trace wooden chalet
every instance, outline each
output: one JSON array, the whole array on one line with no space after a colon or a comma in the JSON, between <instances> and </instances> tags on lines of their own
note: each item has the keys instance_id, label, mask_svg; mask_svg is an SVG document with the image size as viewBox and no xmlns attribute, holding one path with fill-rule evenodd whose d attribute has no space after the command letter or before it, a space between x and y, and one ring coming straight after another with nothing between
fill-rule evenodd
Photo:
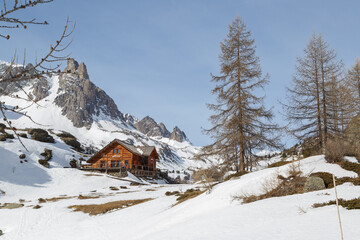
<instances>
[{"instance_id":1,"label":"wooden chalet","mask_svg":"<svg viewBox=\"0 0 360 240\"><path fill-rule=\"evenodd\" d=\"M118 139L115 139L107 145L105 147L95 154L87 161L88 165L82 167L85 169L90 170L108 171L110 172L121 171L128 171L132 173L137 176L154 176L156 173L156 162L159 157L155 147L153 146L134 146L122 141Z\"/></svg>"}]
</instances>

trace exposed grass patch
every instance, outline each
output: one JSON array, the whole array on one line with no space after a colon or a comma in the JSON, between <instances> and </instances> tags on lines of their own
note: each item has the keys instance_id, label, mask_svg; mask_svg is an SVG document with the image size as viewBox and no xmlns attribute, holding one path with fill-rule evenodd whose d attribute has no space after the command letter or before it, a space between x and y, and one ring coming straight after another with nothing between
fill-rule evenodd
<instances>
[{"instance_id":1,"label":"exposed grass patch","mask_svg":"<svg viewBox=\"0 0 360 240\"><path fill-rule=\"evenodd\" d=\"M357 198L349 200L345 200L340 198L339 200L338 198L338 203L343 207L349 210L354 209L360 209L360 198ZM336 201L334 200L329 201L324 203L319 203L313 204L313 207L316 208L331 205L335 205L336 203Z\"/></svg>"},{"instance_id":2,"label":"exposed grass patch","mask_svg":"<svg viewBox=\"0 0 360 240\"><path fill-rule=\"evenodd\" d=\"M77 198L81 200L88 199L93 199L100 198L100 195L91 196L87 195L88 196L84 196L80 194L79 195Z\"/></svg>"},{"instance_id":3,"label":"exposed grass patch","mask_svg":"<svg viewBox=\"0 0 360 240\"><path fill-rule=\"evenodd\" d=\"M152 198L147 198L147 199L127 200L118 201L110 202L102 204L81 205L74 205L67 207L69 208L76 212L81 211L90 215L93 215L104 214L111 211L116 210L123 209L129 207L146 202L152 200Z\"/></svg>"},{"instance_id":4,"label":"exposed grass patch","mask_svg":"<svg viewBox=\"0 0 360 240\"><path fill-rule=\"evenodd\" d=\"M268 179L263 184L264 192L266 193L259 195L248 195L244 194L232 197L235 200L241 200L245 203L249 203L260 200L268 198L286 196L295 194L304 193L304 186L307 178L301 176L302 173L298 167L294 163L289 168L287 174L285 174L289 177L285 177L281 175L274 176L274 178Z\"/></svg>"},{"instance_id":5,"label":"exposed grass patch","mask_svg":"<svg viewBox=\"0 0 360 240\"><path fill-rule=\"evenodd\" d=\"M234 178L242 176L250 172L244 171L240 171L238 172L237 172L233 174L231 174L225 177L224 180L225 181L227 181L231 179L232 178Z\"/></svg>"},{"instance_id":6,"label":"exposed grass patch","mask_svg":"<svg viewBox=\"0 0 360 240\"><path fill-rule=\"evenodd\" d=\"M116 192L116 194L123 194L130 193L139 192L139 190L135 190L137 191L126 191L120 192Z\"/></svg>"},{"instance_id":7,"label":"exposed grass patch","mask_svg":"<svg viewBox=\"0 0 360 240\"><path fill-rule=\"evenodd\" d=\"M180 194L180 192L178 191L174 191L172 192L168 191L164 194L167 196L171 196L174 195L179 196Z\"/></svg>"},{"instance_id":8,"label":"exposed grass patch","mask_svg":"<svg viewBox=\"0 0 360 240\"><path fill-rule=\"evenodd\" d=\"M119 188L112 186L110 186L109 189L114 191L118 191L119 189Z\"/></svg>"},{"instance_id":9,"label":"exposed grass patch","mask_svg":"<svg viewBox=\"0 0 360 240\"><path fill-rule=\"evenodd\" d=\"M40 203L52 202L56 202L60 200L75 198L76 197L70 196L61 196L59 197L47 198L43 199L45 198L39 198L38 201Z\"/></svg>"},{"instance_id":10,"label":"exposed grass patch","mask_svg":"<svg viewBox=\"0 0 360 240\"><path fill-rule=\"evenodd\" d=\"M138 186L142 184L136 182L132 182L131 181L130 186Z\"/></svg>"},{"instance_id":11,"label":"exposed grass patch","mask_svg":"<svg viewBox=\"0 0 360 240\"><path fill-rule=\"evenodd\" d=\"M241 197L238 197L243 200L243 203L248 203L268 198L285 196L290 195L302 193L304 193L304 190L303 190L306 179L305 177L298 177L286 180L282 180L280 184L275 188L269 191L264 194L257 196L253 195Z\"/></svg>"},{"instance_id":12,"label":"exposed grass patch","mask_svg":"<svg viewBox=\"0 0 360 240\"><path fill-rule=\"evenodd\" d=\"M32 208L34 209L39 209L43 206L39 205L37 205Z\"/></svg>"},{"instance_id":13,"label":"exposed grass patch","mask_svg":"<svg viewBox=\"0 0 360 240\"><path fill-rule=\"evenodd\" d=\"M154 189L146 189L146 191L157 191Z\"/></svg>"},{"instance_id":14,"label":"exposed grass patch","mask_svg":"<svg viewBox=\"0 0 360 240\"><path fill-rule=\"evenodd\" d=\"M177 202L174 206L179 204L183 202L196 197L205 192L206 190L193 189L189 189L184 192L185 193L181 193L177 196L180 196L176 199L177 201Z\"/></svg>"},{"instance_id":15,"label":"exposed grass patch","mask_svg":"<svg viewBox=\"0 0 360 240\"><path fill-rule=\"evenodd\" d=\"M355 185L360 185L360 164L346 161L344 161L337 163L344 169L350 171L352 171L358 174L358 177L354 178L349 177L337 178L336 179L336 184L339 185L344 184L342 183L350 182L354 184ZM333 187L333 184L330 186Z\"/></svg>"},{"instance_id":16,"label":"exposed grass patch","mask_svg":"<svg viewBox=\"0 0 360 240\"><path fill-rule=\"evenodd\" d=\"M273 163L268 165L268 169L269 168L279 167L290 163L292 162L286 161L281 160L281 161Z\"/></svg>"},{"instance_id":17,"label":"exposed grass patch","mask_svg":"<svg viewBox=\"0 0 360 240\"><path fill-rule=\"evenodd\" d=\"M69 199L70 199L75 197L67 196L63 196L61 197L48 198L46 200L45 198L46 202L56 202L60 200Z\"/></svg>"},{"instance_id":18,"label":"exposed grass patch","mask_svg":"<svg viewBox=\"0 0 360 240\"><path fill-rule=\"evenodd\" d=\"M346 161L343 161L338 164L343 168L343 169L355 172L360 175L360 164L356 163L354 163Z\"/></svg>"},{"instance_id":19,"label":"exposed grass patch","mask_svg":"<svg viewBox=\"0 0 360 240\"><path fill-rule=\"evenodd\" d=\"M86 173L88 174L84 174L84 176L103 176L103 175L92 173Z\"/></svg>"}]
</instances>

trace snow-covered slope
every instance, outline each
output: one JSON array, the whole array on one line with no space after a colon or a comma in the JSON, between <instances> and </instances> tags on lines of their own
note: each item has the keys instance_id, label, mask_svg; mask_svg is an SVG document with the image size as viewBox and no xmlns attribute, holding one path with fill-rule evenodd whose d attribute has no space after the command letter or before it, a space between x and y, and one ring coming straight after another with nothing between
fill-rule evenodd
<instances>
[{"instance_id":1,"label":"snow-covered slope","mask_svg":"<svg viewBox=\"0 0 360 240\"><path fill-rule=\"evenodd\" d=\"M130 240L151 239L206 239L215 240L219 239L284 240L298 240L339 239L340 237L336 208L334 205L318 208L311 208L312 204L325 202L334 199L334 189L330 189L262 200L247 204L232 200L234 196L245 193L262 194L264 184L279 174L287 175L289 164L280 167L261 170L214 186L212 190L175 206L177 196L165 196L166 191L184 191L189 188L202 187L198 185L160 185L130 186L129 182L112 179L100 174L89 176L76 170L55 168L45 170L49 176L49 180L39 184L19 186L9 182L3 182L0 187L6 194L0 198L0 203L16 202L20 199L25 200L24 207L10 210L0 208L0 228L5 233L0 239L13 240L27 239L32 240L53 240L61 238L69 240L85 239L89 240L122 238ZM67 207L74 204L97 204L121 200L139 199L153 198L153 200L134 206L100 215L93 216L80 212L74 212ZM356 173L342 169L338 165L326 163L323 156L316 156L296 162L305 175L319 171L332 173L339 177L357 177ZM360 230L357 226L360 216L360 210L346 210L340 206L340 211L344 233L344 239L358 239ZM350 199L360 196L360 187L347 183L337 187L339 198ZM40 203L41 209L34 209L31 207L38 204L38 198L51 198L60 196L69 198L53 202ZM85 196L102 196L94 199L77 199L78 194ZM125 186L128 188L115 191L109 190L110 186Z\"/></svg>"},{"instance_id":2,"label":"snow-covered slope","mask_svg":"<svg viewBox=\"0 0 360 240\"><path fill-rule=\"evenodd\" d=\"M24 92L15 86L5 86L8 92L0 97L0 101L5 102L9 106L19 106L31 118L17 114L11 113L7 113L7 118L12 121L13 125L19 129L32 128L41 128L49 130L56 133L62 131L68 132L75 136L85 149L91 149L98 150L116 138L138 145L148 145L155 146L160 156L160 160L156 166L161 169L188 171L190 169L203 168L208 166L218 159L205 159L205 161L199 161L194 159L194 155L200 151L200 147L194 146L187 140L181 141L172 140L169 132L168 137L154 136L147 135L137 130L134 125L139 122L136 117L126 114L122 114L108 95L91 83L84 64L79 64L73 60L69 60L66 70L75 73L72 75L53 75L44 79L34 80L27 84L23 84ZM28 98L24 91L35 96L38 101L35 103L24 100ZM176 129L182 133L180 129Z\"/></svg>"}]
</instances>

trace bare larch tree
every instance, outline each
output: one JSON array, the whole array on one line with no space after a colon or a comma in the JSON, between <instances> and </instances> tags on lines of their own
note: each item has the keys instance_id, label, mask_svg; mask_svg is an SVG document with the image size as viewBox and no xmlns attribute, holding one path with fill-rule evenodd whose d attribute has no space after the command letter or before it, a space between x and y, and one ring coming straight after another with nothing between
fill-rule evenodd
<instances>
[{"instance_id":1,"label":"bare larch tree","mask_svg":"<svg viewBox=\"0 0 360 240\"><path fill-rule=\"evenodd\" d=\"M236 17L229 27L229 32L226 39L221 44L221 52L220 56L221 76L212 76L212 81L216 83L216 87L212 90L212 94L217 96L217 104L208 104L208 108L214 112L209 119L213 126L209 129L205 129L204 132L212 137L213 143L203 148L203 155L219 155L226 158L225 160L236 164L238 170L242 171L251 168L251 164L254 158L254 151L264 147L276 148L280 146L279 141L278 126L269 122L273 117L272 111L266 109L263 101L264 97L256 95L258 89L263 87L268 81L268 76L263 77L259 62L259 58L255 55L255 49L254 40L240 17Z\"/></svg>"},{"instance_id":2,"label":"bare larch tree","mask_svg":"<svg viewBox=\"0 0 360 240\"><path fill-rule=\"evenodd\" d=\"M345 85L341 85L343 66L342 61L338 59L334 50L329 48L327 43L320 34L314 33L310 39L308 44L304 51L304 56L297 59L296 69L291 87L287 88L288 94L288 102L283 104L287 118L290 122L290 132L301 140L309 138L315 138L317 142L317 147L319 151L324 152L327 138L334 135L336 131L339 131L339 117L348 112L344 107L345 102L341 102L340 95L336 92L341 90L346 92ZM344 118L342 124L346 123Z\"/></svg>"},{"instance_id":3,"label":"bare larch tree","mask_svg":"<svg viewBox=\"0 0 360 240\"><path fill-rule=\"evenodd\" d=\"M360 60L356 58L355 63L348 71L347 74L346 79L348 83L350 88L353 89L355 100L357 105L356 108L358 113L360 113Z\"/></svg>"}]
</instances>

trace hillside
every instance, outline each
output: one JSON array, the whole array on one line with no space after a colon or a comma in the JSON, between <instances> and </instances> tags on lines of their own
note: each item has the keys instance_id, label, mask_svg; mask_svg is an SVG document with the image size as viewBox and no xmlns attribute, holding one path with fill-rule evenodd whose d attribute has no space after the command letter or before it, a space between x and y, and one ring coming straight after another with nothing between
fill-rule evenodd
<instances>
[{"instance_id":1,"label":"hillside","mask_svg":"<svg viewBox=\"0 0 360 240\"><path fill-rule=\"evenodd\" d=\"M84 63L78 63L73 59L69 59L63 74L57 74L17 84L4 84L0 85L3 90L0 100L4 102L11 107L17 106L32 118L9 112L7 117L17 129L40 128L47 130L53 135L57 133L66 132L72 134L81 144L86 153L92 154L116 138L123 140L135 145L144 146L156 146L160 158L157 166L161 169L189 171L189 169L204 168L217 159L205 159L201 161L194 160L194 155L199 152L200 148L191 144L185 133L176 126L171 133L162 122L158 124L155 120L148 116L141 120L130 114L124 114L120 112L117 106L110 96L91 82ZM6 69L7 63L0 62L0 72ZM37 102L27 101L29 97L24 92L28 93ZM62 162L60 166L68 166L68 163ZM57 142L62 142L58 138Z\"/></svg>"},{"instance_id":2,"label":"hillside","mask_svg":"<svg viewBox=\"0 0 360 240\"><path fill-rule=\"evenodd\" d=\"M334 188L300 194L266 199L246 204L232 198L235 196L253 194L258 195L264 193L266 187L280 174L286 177L290 164L279 167L263 169L217 185L210 191L204 193L197 197L176 205L177 195L166 196L166 192L178 191L183 192L191 188L203 188L203 185L160 185L156 184L133 186L130 182L116 180L101 174L90 175L73 169L54 168L42 170L48 176L41 182L25 185L11 182L9 176L1 183L0 188L6 193L1 198L1 204L18 202L22 199L24 207L13 209L0 209L0 229L4 231L3 239L18 240L22 239L47 240L63 238L68 239L116 239L120 236L125 239L266 239L339 239L339 229L335 205L316 208L311 207L315 203L322 203L334 199ZM339 165L326 163L323 156L315 156L298 161L296 164L305 176L315 172L329 172L338 177L357 177L357 173L342 169ZM91 215L81 212L75 212L67 207L74 205L101 204L117 201L143 200L149 198L153 199L146 202L97 215ZM360 229L353 226L360 217L360 210L350 210L340 207L345 239L357 239L360 233ZM339 198L350 199L360 196L360 187L348 182L337 187ZM141 232L137 227L141 225ZM36 205L42 206L34 209Z\"/></svg>"}]
</instances>

